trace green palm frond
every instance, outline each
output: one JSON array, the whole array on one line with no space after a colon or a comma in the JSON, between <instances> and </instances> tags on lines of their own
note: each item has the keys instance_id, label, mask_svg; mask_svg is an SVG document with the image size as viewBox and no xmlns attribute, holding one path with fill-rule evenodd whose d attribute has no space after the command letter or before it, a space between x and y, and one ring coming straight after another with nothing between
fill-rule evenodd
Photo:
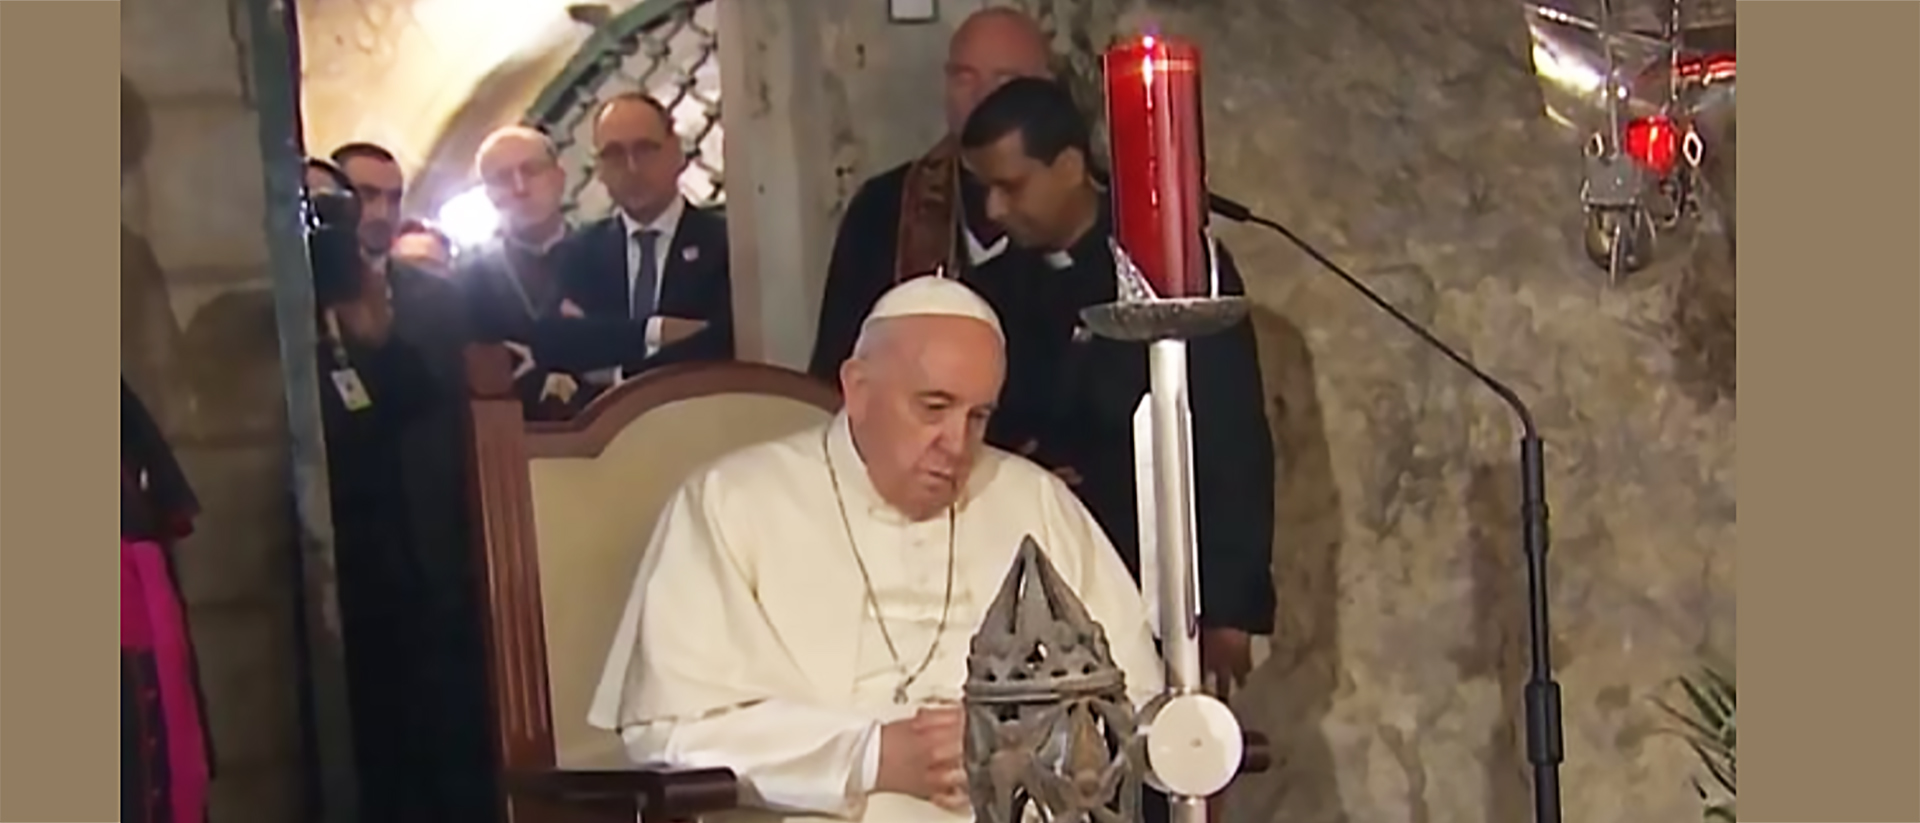
<instances>
[{"instance_id":1,"label":"green palm frond","mask_svg":"<svg viewBox=\"0 0 1920 823\"><path fill-rule=\"evenodd\" d=\"M1677 684L1684 699L1679 707L1663 699L1656 699L1656 704L1680 726L1674 731L1686 741L1706 770L1717 791L1711 792L1696 779L1693 786L1705 805L1704 815L1707 820L1736 823L1734 799L1736 792L1736 688L1732 677L1712 667L1705 667L1696 676L1679 678Z\"/></svg>"}]
</instances>

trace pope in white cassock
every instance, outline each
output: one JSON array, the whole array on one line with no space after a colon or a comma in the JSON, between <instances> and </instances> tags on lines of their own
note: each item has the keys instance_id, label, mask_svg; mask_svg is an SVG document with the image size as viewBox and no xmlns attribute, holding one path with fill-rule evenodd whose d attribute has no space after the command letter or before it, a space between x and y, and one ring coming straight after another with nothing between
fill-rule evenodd
<instances>
[{"instance_id":1,"label":"pope in white cassock","mask_svg":"<svg viewBox=\"0 0 1920 823\"><path fill-rule=\"evenodd\" d=\"M972 819L961 764L963 722L959 707L970 641L1027 535L1033 536L1105 630L1136 707L1160 692L1163 678L1141 594L1107 537L1062 481L1033 463L982 444L1004 376L1004 337L991 307L958 281L928 276L898 285L877 303L841 376L846 409L825 426L738 451L693 474L670 500L638 572L588 719L594 726L619 733L632 759L644 766L732 768L741 782L743 809L727 816L737 820L835 818L887 823L948 823Z\"/></svg>"}]
</instances>

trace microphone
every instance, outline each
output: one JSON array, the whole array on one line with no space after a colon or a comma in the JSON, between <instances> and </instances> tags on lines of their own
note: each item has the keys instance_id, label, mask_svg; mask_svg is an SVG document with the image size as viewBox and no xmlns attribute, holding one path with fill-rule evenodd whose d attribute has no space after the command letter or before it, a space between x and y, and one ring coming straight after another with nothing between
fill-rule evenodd
<instances>
[{"instance_id":1,"label":"microphone","mask_svg":"<svg viewBox=\"0 0 1920 823\"><path fill-rule=\"evenodd\" d=\"M1230 221L1258 226L1277 233L1498 396L1517 418L1522 432L1519 447L1521 497L1520 516L1527 575L1530 639L1530 674L1524 690L1524 710L1528 760L1531 764L1535 823L1561 823L1559 766L1563 759L1563 728L1559 685L1554 679L1551 659L1547 567L1549 540L1543 448L1531 410L1511 388L1492 376L1284 225L1227 198L1207 192L1210 211ZM1096 171L1095 179L1105 183L1105 173Z\"/></svg>"}]
</instances>

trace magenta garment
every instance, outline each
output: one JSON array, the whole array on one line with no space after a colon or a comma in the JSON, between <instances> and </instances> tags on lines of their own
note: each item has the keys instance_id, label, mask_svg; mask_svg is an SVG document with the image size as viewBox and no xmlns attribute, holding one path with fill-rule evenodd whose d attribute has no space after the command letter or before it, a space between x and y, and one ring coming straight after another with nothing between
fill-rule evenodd
<instances>
[{"instance_id":1,"label":"magenta garment","mask_svg":"<svg viewBox=\"0 0 1920 823\"><path fill-rule=\"evenodd\" d=\"M122 652L151 656L157 682L160 719L165 735L168 810L172 821L190 823L204 820L210 779L203 723L196 695L193 662L183 614L161 545L150 541L132 541L123 537L121 550L122 570L121 638Z\"/></svg>"}]
</instances>

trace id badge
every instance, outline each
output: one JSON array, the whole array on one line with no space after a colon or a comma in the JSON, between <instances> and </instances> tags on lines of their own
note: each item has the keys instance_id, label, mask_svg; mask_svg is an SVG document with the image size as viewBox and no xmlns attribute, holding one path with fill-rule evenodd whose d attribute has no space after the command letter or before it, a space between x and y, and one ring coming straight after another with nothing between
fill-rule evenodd
<instances>
[{"instance_id":1,"label":"id badge","mask_svg":"<svg viewBox=\"0 0 1920 823\"><path fill-rule=\"evenodd\" d=\"M331 374L332 381L347 411L356 412L365 410L373 406L373 401L355 370L351 368L335 369Z\"/></svg>"}]
</instances>

